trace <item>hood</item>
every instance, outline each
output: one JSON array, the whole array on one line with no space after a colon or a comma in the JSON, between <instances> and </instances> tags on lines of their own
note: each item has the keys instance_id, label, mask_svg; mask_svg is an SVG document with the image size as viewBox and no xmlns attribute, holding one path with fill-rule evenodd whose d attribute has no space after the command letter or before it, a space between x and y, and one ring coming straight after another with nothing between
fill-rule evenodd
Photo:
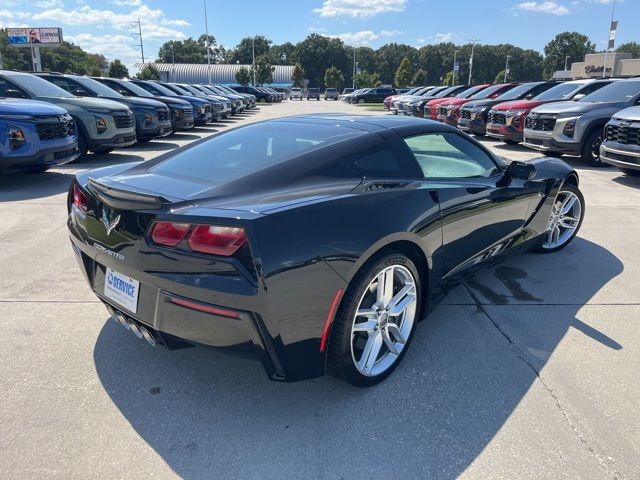
<instances>
[{"instance_id":1,"label":"hood","mask_svg":"<svg viewBox=\"0 0 640 480\"><path fill-rule=\"evenodd\" d=\"M502 103L504 103L499 100L493 99L484 99L486 100L470 101L469 101L464 105L465 109L476 108L492 107L495 105Z\"/></svg>"},{"instance_id":2,"label":"hood","mask_svg":"<svg viewBox=\"0 0 640 480\"><path fill-rule=\"evenodd\" d=\"M446 98L440 105L441 106L461 106L467 103L469 103L469 99L453 98Z\"/></svg>"},{"instance_id":3,"label":"hood","mask_svg":"<svg viewBox=\"0 0 640 480\"><path fill-rule=\"evenodd\" d=\"M110 98L110 99L128 106L135 107L153 108L164 107L164 104L160 101L148 98L136 97L125 97L123 98Z\"/></svg>"},{"instance_id":4,"label":"hood","mask_svg":"<svg viewBox=\"0 0 640 480\"><path fill-rule=\"evenodd\" d=\"M519 110L529 110L536 107L550 102L547 101L521 100L516 100L500 103L494 106L493 109L497 111L505 111L518 109Z\"/></svg>"},{"instance_id":5,"label":"hood","mask_svg":"<svg viewBox=\"0 0 640 480\"><path fill-rule=\"evenodd\" d=\"M444 98L438 98L430 100L427 102L427 106L440 106L453 99L449 98L451 97L446 97Z\"/></svg>"},{"instance_id":6,"label":"hood","mask_svg":"<svg viewBox=\"0 0 640 480\"><path fill-rule=\"evenodd\" d=\"M32 116L37 115L62 115L68 113L62 108L45 102L23 99L13 99L3 98L0 102L0 115L28 115Z\"/></svg>"},{"instance_id":7,"label":"hood","mask_svg":"<svg viewBox=\"0 0 640 480\"><path fill-rule=\"evenodd\" d=\"M640 107L631 107L620 111L615 114L614 118L622 120L631 121L637 122L640 121Z\"/></svg>"},{"instance_id":8,"label":"hood","mask_svg":"<svg viewBox=\"0 0 640 480\"><path fill-rule=\"evenodd\" d=\"M174 97L175 98L179 98L187 101L193 105L196 105L201 106L209 104L209 101L202 97L193 96L189 95L180 95L182 96Z\"/></svg>"},{"instance_id":9,"label":"hood","mask_svg":"<svg viewBox=\"0 0 640 480\"><path fill-rule=\"evenodd\" d=\"M49 101L59 104L64 105L66 104L86 109L100 109L118 111L129 111L128 107L122 103L116 101L105 99L90 97L40 97L37 99Z\"/></svg>"},{"instance_id":10,"label":"hood","mask_svg":"<svg viewBox=\"0 0 640 480\"><path fill-rule=\"evenodd\" d=\"M189 106L190 108L191 104L188 101L180 99L179 97L161 96L157 96L159 97L155 97L151 100L156 100L164 103L168 105L170 104L184 106L184 107Z\"/></svg>"},{"instance_id":11,"label":"hood","mask_svg":"<svg viewBox=\"0 0 640 480\"><path fill-rule=\"evenodd\" d=\"M621 109L628 105L624 102L604 102L596 103L592 102L572 101L563 101L543 105L535 108L535 113L554 114L576 114L580 115L592 111L600 109L607 109L616 108Z\"/></svg>"},{"instance_id":12,"label":"hood","mask_svg":"<svg viewBox=\"0 0 640 480\"><path fill-rule=\"evenodd\" d=\"M257 212L262 213L300 203L346 194L350 192L362 183L361 179L347 179L340 181L333 179L308 180L291 185L286 183L276 184L262 188L258 187L259 183L252 182L253 188L245 188L245 178L232 180L215 185L198 183L193 181L179 179L148 171L148 161L111 166L94 170L78 175L79 181L86 181L90 178L107 187L148 195L160 196L173 203L200 207Z\"/></svg>"}]
</instances>

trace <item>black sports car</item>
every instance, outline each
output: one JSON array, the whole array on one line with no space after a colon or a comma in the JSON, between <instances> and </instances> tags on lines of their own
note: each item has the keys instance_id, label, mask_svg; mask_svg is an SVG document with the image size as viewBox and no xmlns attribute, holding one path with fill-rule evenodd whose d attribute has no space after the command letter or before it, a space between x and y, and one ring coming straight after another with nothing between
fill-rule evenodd
<instances>
[{"instance_id":1,"label":"black sports car","mask_svg":"<svg viewBox=\"0 0 640 480\"><path fill-rule=\"evenodd\" d=\"M387 376L396 367L410 343L417 321L433 308L445 290L479 269L517 252L532 249L550 253L566 246L579 230L585 210L576 172L561 160L549 158L506 164L467 135L443 124L410 117L332 115L285 117L234 129L147 162L112 166L77 175L70 188L68 225L79 264L91 287L117 321L151 343L172 348L195 344L257 351L271 380L292 381L323 375L327 368L337 376L358 386L373 385Z\"/></svg>"}]
</instances>

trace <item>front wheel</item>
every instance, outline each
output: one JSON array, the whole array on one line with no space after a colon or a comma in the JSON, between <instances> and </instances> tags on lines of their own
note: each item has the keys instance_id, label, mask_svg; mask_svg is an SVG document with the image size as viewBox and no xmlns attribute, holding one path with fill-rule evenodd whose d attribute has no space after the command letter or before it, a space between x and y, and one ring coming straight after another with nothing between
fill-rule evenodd
<instances>
[{"instance_id":1,"label":"front wheel","mask_svg":"<svg viewBox=\"0 0 640 480\"><path fill-rule=\"evenodd\" d=\"M567 246L576 236L581 226L584 217L585 209L585 205L584 198L580 190L576 186L569 184L565 184L561 188L557 195L551 210L549 219L542 246L537 250L543 253L549 253L557 251Z\"/></svg>"},{"instance_id":2,"label":"front wheel","mask_svg":"<svg viewBox=\"0 0 640 480\"><path fill-rule=\"evenodd\" d=\"M355 276L345 294L335 319L329 345L328 360L329 371L338 377L358 387L365 387L374 385L385 379L397 366L406 352L411 340L420 313L421 297L421 287L419 274L412 260L402 254L391 252L368 263Z\"/></svg>"},{"instance_id":3,"label":"front wheel","mask_svg":"<svg viewBox=\"0 0 640 480\"><path fill-rule=\"evenodd\" d=\"M600 160L600 146L602 142L602 128L596 128L588 136L582 149L581 156L582 160L593 166L600 167L608 166Z\"/></svg>"},{"instance_id":4,"label":"front wheel","mask_svg":"<svg viewBox=\"0 0 640 480\"><path fill-rule=\"evenodd\" d=\"M362 98L358 100L358 104L363 104L365 103L365 99Z\"/></svg>"}]
</instances>

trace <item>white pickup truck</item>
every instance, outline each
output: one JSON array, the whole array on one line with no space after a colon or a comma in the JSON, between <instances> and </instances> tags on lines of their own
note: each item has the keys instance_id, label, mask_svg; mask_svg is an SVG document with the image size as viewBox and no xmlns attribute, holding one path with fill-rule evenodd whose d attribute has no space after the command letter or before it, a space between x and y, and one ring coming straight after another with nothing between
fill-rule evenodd
<instances>
[{"instance_id":1,"label":"white pickup truck","mask_svg":"<svg viewBox=\"0 0 640 480\"><path fill-rule=\"evenodd\" d=\"M302 90L299 88L295 87L291 89L290 94L290 99L293 100L293 99L302 100Z\"/></svg>"}]
</instances>

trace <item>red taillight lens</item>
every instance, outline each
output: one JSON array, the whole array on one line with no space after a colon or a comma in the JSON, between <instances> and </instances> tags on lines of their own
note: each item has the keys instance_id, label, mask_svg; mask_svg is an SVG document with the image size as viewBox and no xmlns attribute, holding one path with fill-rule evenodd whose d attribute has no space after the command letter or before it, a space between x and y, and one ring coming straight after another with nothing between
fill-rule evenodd
<instances>
[{"instance_id":1,"label":"red taillight lens","mask_svg":"<svg viewBox=\"0 0 640 480\"><path fill-rule=\"evenodd\" d=\"M179 244L185 236L190 227L190 224L183 223L161 222L154 223L151 233L151 237L156 244L173 247Z\"/></svg>"},{"instance_id":2,"label":"red taillight lens","mask_svg":"<svg viewBox=\"0 0 640 480\"><path fill-rule=\"evenodd\" d=\"M244 229L236 227L197 225L193 230L188 239L188 243L191 249L198 252L227 256L233 255L246 241L246 235Z\"/></svg>"},{"instance_id":3,"label":"red taillight lens","mask_svg":"<svg viewBox=\"0 0 640 480\"><path fill-rule=\"evenodd\" d=\"M73 204L79 209L83 212L87 213L88 202L86 194L85 194L76 183L73 188Z\"/></svg>"}]
</instances>

